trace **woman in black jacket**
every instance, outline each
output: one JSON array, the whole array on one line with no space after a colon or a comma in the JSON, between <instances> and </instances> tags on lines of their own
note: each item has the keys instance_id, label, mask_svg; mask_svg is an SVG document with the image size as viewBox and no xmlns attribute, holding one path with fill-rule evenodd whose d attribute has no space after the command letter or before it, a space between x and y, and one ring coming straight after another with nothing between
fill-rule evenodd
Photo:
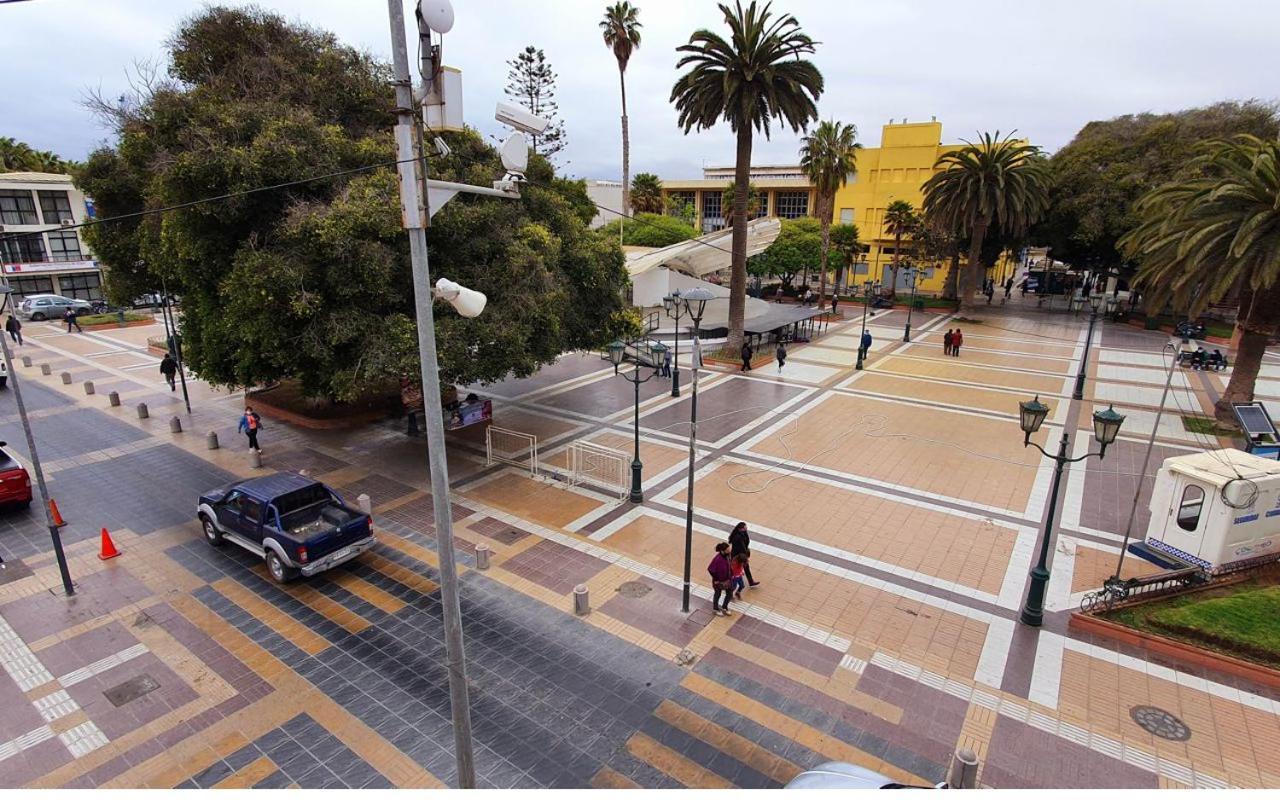
<instances>
[{"instance_id":1,"label":"woman in black jacket","mask_svg":"<svg viewBox=\"0 0 1280 800\"><path fill-rule=\"evenodd\" d=\"M728 540L731 548L730 557L742 554L746 556L748 560L744 566L744 573L749 586L756 587L761 583L754 580L751 572L749 558L750 537L745 522L739 522L729 535Z\"/></svg>"}]
</instances>

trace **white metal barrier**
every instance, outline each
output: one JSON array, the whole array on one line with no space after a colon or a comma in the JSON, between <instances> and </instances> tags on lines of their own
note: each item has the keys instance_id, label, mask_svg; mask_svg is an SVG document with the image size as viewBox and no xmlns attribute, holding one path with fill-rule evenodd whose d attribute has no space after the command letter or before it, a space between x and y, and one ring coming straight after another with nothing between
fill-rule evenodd
<instances>
[{"instance_id":1,"label":"white metal barrier","mask_svg":"<svg viewBox=\"0 0 1280 800\"><path fill-rule=\"evenodd\" d=\"M616 492L620 499L625 496L629 488L628 477L628 468L629 456L623 452L586 441L575 441L568 447L569 473L569 485L574 486L590 482Z\"/></svg>"},{"instance_id":2,"label":"white metal barrier","mask_svg":"<svg viewBox=\"0 0 1280 800\"><path fill-rule=\"evenodd\" d=\"M504 463L530 470L530 477L538 476L538 441L535 435L489 425L486 431L486 443L487 465L491 466L497 463Z\"/></svg>"}]
</instances>

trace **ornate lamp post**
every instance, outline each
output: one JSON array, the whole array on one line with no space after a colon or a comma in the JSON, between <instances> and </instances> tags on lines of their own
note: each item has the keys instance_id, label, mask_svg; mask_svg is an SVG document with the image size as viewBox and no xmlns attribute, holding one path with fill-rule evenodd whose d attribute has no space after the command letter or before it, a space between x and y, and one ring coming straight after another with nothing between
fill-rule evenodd
<instances>
[{"instance_id":1,"label":"ornate lamp post","mask_svg":"<svg viewBox=\"0 0 1280 800\"><path fill-rule=\"evenodd\" d=\"M643 503L642 478L642 463L640 457L639 411L640 398L639 389L640 385L659 375L659 368L655 366L653 374L640 378L641 366L637 359L635 369L630 373L620 373L619 368L624 361L626 345L620 341L615 341L608 346L610 359L615 368L615 375L621 374L635 386L634 440L634 454L631 466L632 474L632 483L629 499L632 503ZM659 365L666 347L657 342L651 349Z\"/></svg>"},{"instance_id":2,"label":"ornate lamp post","mask_svg":"<svg viewBox=\"0 0 1280 800\"><path fill-rule=\"evenodd\" d=\"M1036 443L1030 441L1030 436L1040 428L1051 409L1038 401L1038 394L1034 400L1020 403L1020 426L1024 433L1024 446L1033 446L1045 456L1054 460L1055 468L1049 500L1049 509L1041 539L1038 561L1030 573L1031 581L1020 616L1020 621L1027 625L1037 627L1042 625L1047 584L1050 576L1047 560L1051 544L1061 478L1065 464L1082 461L1091 456L1104 457L1106 447L1114 441L1125 418L1111 408L1093 413L1094 438L1100 445L1099 451L1074 458L1067 458L1069 438L1064 428L1057 454L1051 455Z\"/></svg>"},{"instance_id":3,"label":"ornate lamp post","mask_svg":"<svg viewBox=\"0 0 1280 800\"><path fill-rule=\"evenodd\" d=\"M920 276L920 271L912 265L907 268L906 277L910 284L911 288L911 294L908 309L908 314L904 330L903 342L910 342L911 316L916 297L916 292Z\"/></svg>"},{"instance_id":4,"label":"ornate lamp post","mask_svg":"<svg viewBox=\"0 0 1280 800\"><path fill-rule=\"evenodd\" d=\"M688 614L690 607L691 577L691 554L693 538L694 479L697 433L697 396L699 369L701 365L701 356L699 330L707 302L715 297L712 291L702 287L696 287L683 293L682 298L686 312L690 316L693 327L693 371L688 465L684 562L682 600L682 611Z\"/></svg>"},{"instance_id":5,"label":"ornate lamp post","mask_svg":"<svg viewBox=\"0 0 1280 800\"><path fill-rule=\"evenodd\" d=\"M878 289L879 284L871 279L867 279L864 283L864 312L862 316L862 324L857 359L855 366L856 371L864 369L864 353L861 347L861 334L865 334L866 330L866 323L870 300L873 292Z\"/></svg>"},{"instance_id":6,"label":"ornate lamp post","mask_svg":"<svg viewBox=\"0 0 1280 800\"><path fill-rule=\"evenodd\" d=\"M672 382L671 397L680 397L680 383L678 361L678 353L680 318L688 313L687 304L682 302L682 297L680 289L676 289L662 299L666 315L675 321L675 336L672 357Z\"/></svg>"},{"instance_id":7,"label":"ornate lamp post","mask_svg":"<svg viewBox=\"0 0 1280 800\"><path fill-rule=\"evenodd\" d=\"M1089 351L1094 330L1098 315L1098 310L1101 299L1099 295L1091 294L1088 299L1091 310L1086 341L1077 376L1073 394L1073 398L1077 400L1083 399L1083 393L1086 376Z\"/></svg>"}]
</instances>

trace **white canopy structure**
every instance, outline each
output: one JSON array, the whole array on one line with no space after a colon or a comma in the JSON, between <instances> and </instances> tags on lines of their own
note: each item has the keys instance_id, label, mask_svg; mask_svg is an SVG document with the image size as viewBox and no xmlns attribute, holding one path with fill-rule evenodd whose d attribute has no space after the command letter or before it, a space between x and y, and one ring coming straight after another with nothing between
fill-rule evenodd
<instances>
[{"instance_id":1,"label":"white canopy structure","mask_svg":"<svg viewBox=\"0 0 1280 800\"><path fill-rule=\"evenodd\" d=\"M629 274L633 277L664 267L698 278L731 266L731 245L732 229L726 228L718 231L634 256L628 260L627 267ZM779 218L767 217L750 221L747 226L747 255L751 256L763 251L777 238L782 227Z\"/></svg>"}]
</instances>

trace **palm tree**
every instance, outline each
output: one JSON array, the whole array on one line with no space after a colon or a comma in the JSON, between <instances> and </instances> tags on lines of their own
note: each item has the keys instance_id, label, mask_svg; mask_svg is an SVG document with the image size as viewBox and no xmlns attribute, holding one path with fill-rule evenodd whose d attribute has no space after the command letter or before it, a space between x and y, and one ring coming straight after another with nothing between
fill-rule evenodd
<instances>
[{"instance_id":1,"label":"palm tree","mask_svg":"<svg viewBox=\"0 0 1280 800\"><path fill-rule=\"evenodd\" d=\"M630 187L630 196L631 210L636 213L662 213L664 206L662 191L662 183L656 174L648 173L639 173L632 180ZM624 205L628 202L624 198Z\"/></svg>"},{"instance_id":2,"label":"palm tree","mask_svg":"<svg viewBox=\"0 0 1280 800\"><path fill-rule=\"evenodd\" d=\"M950 230L969 237L968 259L959 281L962 311L971 308L974 293L981 280L983 269L980 262L983 240L993 224L1003 233L1011 235L1022 233L1043 215L1047 206L1049 174L1039 148L1008 136L1002 139L996 134L983 134L977 143L966 142L964 147L943 154L933 166L943 169L931 176L924 186L924 208L927 215Z\"/></svg>"},{"instance_id":3,"label":"palm tree","mask_svg":"<svg viewBox=\"0 0 1280 800\"><path fill-rule=\"evenodd\" d=\"M638 20L638 9L625 0L606 7L604 16L600 24L604 42L614 53L619 68L622 105L622 177L624 214L632 213L629 165L629 132L626 102L625 71L633 51L639 48L641 40L640 29L642 25Z\"/></svg>"},{"instance_id":4,"label":"palm tree","mask_svg":"<svg viewBox=\"0 0 1280 800\"><path fill-rule=\"evenodd\" d=\"M811 135L804 137L800 151L800 166L814 187L817 195L816 211L821 224L822 240L819 298L820 306L825 296L830 244L830 230L833 220L835 194L856 170L856 155L861 146L856 140L857 132L855 125L830 120L821 122Z\"/></svg>"},{"instance_id":5,"label":"palm tree","mask_svg":"<svg viewBox=\"0 0 1280 800\"><path fill-rule=\"evenodd\" d=\"M746 211L747 222L758 217L760 210L760 201L762 196L755 185L748 183L748 195ZM725 209L732 209L736 187L735 183L731 183L722 191L721 200L722 217ZM726 227L732 227L733 221L731 217L726 220Z\"/></svg>"},{"instance_id":6,"label":"palm tree","mask_svg":"<svg viewBox=\"0 0 1280 800\"><path fill-rule=\"evenodd\" d=\"M891 202L886 209L884 227L894 238L894 257L891 266L893 273L893 279L890 284L890 294L896 294L896 287L899 265L901 260L902 240L904 236L913 236L920 224L920 219L915 209L908 201L899 199Z\"/></svg>"},{"instance_id":7,"label":"palm tree","mask_svg":"<svg viewBox=\"0 0 1280 800\"><path fill-rule=\"evenodd\" d=\"M771 120L780 119L798 133L817 117L816 101L823 91L823 76L811 62L800 56L815 52L815 42L801 30L798 21L790 13L774 17L767 2L762 9L754 0L745 8L736 0L734 7L718 5L730 30L729 41L706 29L695 30L688 43L676 49L681 55L676 68L692 67L675 81L670 98L679 112L678 123L686 133L695 128L707 129L723 118L736 135L735 179L729 313L729 348L741 347L746 295L746 224L746 216L753 133L759 128L768 139Z\"/></svg>"},{"instance_id":8,"label":"palm tree","mask_svg":"<svg viewBox=\"0 0 1280 800\"><path fill-rule=\"evenodd\" d=\"M1140 223L1119 241L1126 256L1140 261L1136 282L1148 291L1157 308L1169 301L1193 318L1221 299L1238 294L1240 302L1237 323L1241 335L1229 386L1214 407L1218 421L1235 424L1231 404L1253 401L1255 384L1268 340L1280 330L1280 142L1242 135L1230 140L1216 140L1204 144L1202 153L1189 164L1188 176L1152 190L1133 206Z\"/></svg>"}]
</instances>

